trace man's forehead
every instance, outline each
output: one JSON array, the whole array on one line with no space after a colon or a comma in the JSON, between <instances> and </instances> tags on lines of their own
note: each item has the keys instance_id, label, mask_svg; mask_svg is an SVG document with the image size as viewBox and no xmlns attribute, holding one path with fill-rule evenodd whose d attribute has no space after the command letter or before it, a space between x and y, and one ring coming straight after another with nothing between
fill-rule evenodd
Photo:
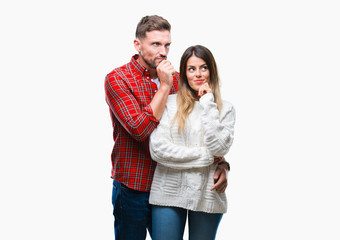
<instances>
[{"instance_id":1,"label":"man's forehead","mask_svg":"<svg viewBox=\"0 0 340 240\"><path fill-rule=\"evenodd\" d=\"M171 38L170 32L166 30L158 31L160 30L154 30L152 31L146 32L146 38L145 36L144 40L155 42L170 42Z\"/></svg>"}]
</instances>

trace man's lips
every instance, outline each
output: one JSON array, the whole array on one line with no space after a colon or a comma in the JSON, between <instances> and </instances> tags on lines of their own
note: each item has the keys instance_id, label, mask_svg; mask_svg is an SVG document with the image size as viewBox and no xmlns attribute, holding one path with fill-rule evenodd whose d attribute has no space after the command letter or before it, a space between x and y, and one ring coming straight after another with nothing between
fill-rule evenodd
<instances>
[{"instance_id":1,"label":"man's lips","mask_svg":"<svg viewBox=\"0 0 340 240\"><path fill-rule=\"evenodd\" d=\"M165 57L157 57L156 60L162 61L168 59Z\"/></svg>"}]
</instances>

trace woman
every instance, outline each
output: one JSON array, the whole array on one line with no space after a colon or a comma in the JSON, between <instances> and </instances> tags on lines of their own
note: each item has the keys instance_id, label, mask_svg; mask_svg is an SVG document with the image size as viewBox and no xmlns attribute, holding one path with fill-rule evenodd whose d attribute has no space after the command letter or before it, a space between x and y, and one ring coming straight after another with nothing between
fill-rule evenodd
<instances>
[{"instance_id":1,"label":"woman","mask_svg":"<svg viewBox=\"0 0 340 240\"><path fill-rule=\"evenodd\" d=\"M216 168L216 158L225 156L232 144L234 128L235 112L231 103L222 100L220 95L219 80L216 63L212 54L208 49L199 45L187 48L180 61L180 82L178 94L168 96L168 101L159 125L150 136L150 150L153 160L158 161L153 180L149 201L152 206L152 240L164 239L171 240L183 239L183 235L187 216L188 214L189 239L200 240L198 239L210 240L215 239L216 232L220 221L227 208L226 194L210 190L214 184L213 176Z\"/></svg>"}]
</instances>

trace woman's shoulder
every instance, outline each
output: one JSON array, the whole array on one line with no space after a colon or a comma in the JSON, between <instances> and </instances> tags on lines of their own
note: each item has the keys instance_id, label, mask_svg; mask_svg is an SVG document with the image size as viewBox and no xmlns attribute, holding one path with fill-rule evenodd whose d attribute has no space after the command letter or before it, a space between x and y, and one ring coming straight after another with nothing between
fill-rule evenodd
<instances>
[{"instance_id":1,"label":"woman's shoulder","mask_svg":"<svg viewBox=\"0 0 340 240\"><path fill-rule=\"evenodd\" d=\"M172 94L168 96L167 102L165 108L165 112L167 112L167 113L170 117L174 115L176 113L177 109L177 94Z\"/></svg>"},{"instance_id":2,"label":"woman's shoulder","mask_svg":"<svg viewBox=\"0 0 340 240\"><path fill-rule=\"evenodd\" d=\"M234 107L232 103L228 101L223 99L222 101L223 103L223 108L233 108Z\"/></svg>"},{"instance_id":3,"label":"woman's shoulder","mask_svg":"<svg viewBox=\"0 0 340 240\"><path fill-rule=\"evenodd\" d=\"M172 94L168 96L167 103L168 107L169 105L172 106L177 105L177 94Z\"/></svg>"},{"instance_id":4,"label":"woman's shoulder","mask_svg":"<svg viewBox=\"0 0 340 240\"><path fill-rule=\"evenodd\" d=\"M176 94L170 94L168 97L168 101L176 101L177 96L177 92Z\"/></svg>"},{"instance_id":5,"label":"woman's shoulder","mask_svg":"<svg viewBox=\"0 0 340 240\"><path fill-rule=\"evenodd\" d=\"M232 112L236 112L235 111L234 105L230 102L226 100L223 99L222 102L223 103L222 110L224 113Z\"/></svg>"}]
</instances>

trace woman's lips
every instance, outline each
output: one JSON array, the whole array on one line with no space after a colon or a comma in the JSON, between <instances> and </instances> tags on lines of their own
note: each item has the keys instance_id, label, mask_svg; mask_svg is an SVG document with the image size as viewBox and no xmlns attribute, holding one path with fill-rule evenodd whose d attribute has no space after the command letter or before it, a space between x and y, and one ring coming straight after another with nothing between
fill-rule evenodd
<instances>
[{"instance_id":1,"label":"woman's lips","mask_svg":"<svg viewBox=\"0 0 340 240\"><path fill-rule=\"evenodd\" d=\"M204 80L198 79L200 80L194 80L195 83L200 84L204 83Z\"/></svg>"}]
</instances>

